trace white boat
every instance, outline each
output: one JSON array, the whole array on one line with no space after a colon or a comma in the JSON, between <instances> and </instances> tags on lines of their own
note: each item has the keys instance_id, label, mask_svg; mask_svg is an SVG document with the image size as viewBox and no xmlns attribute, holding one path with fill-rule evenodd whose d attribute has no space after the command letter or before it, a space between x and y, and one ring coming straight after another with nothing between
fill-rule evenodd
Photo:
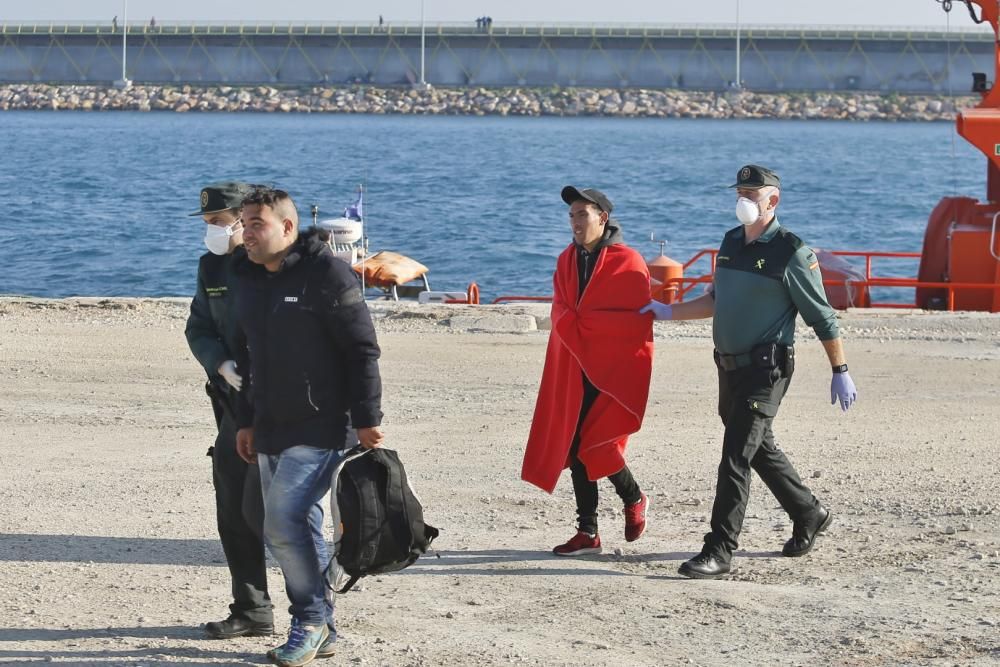
<instances>
[{"instance_id":1,"label":"white boat","mask_svg":"<svg viewBox=\"0 0 1000 667\"><path fill-rule=\"evenodd\" d=\"M416 298L421 303L449 301L465 297L464 293L432 292L427 277L428 268L407 256L388 251L381 251L369 254L367 239L364 232L363 201L363 188L359 185L356 202L345 209L342 217L318 220L318 206L312 206L313 225L329 234L327 241L336 257L350 264L361 278L363 289L375 288L381 291L376 297L397 300L401 298Z\"/></svg>"}]
</instances>

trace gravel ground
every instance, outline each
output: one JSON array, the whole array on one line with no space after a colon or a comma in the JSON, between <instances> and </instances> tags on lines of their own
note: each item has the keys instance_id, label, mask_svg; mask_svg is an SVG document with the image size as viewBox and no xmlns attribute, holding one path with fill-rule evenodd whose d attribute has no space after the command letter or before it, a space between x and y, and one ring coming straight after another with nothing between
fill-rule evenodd
<instances>
[{"instance_id":1,"label":"gravel ground","mask_svg":"<svg viewBox=\"0 0 1000 667\"><path fill-rule=\"evenodd\" d=\"M711 508L722 428L714 410L716 391L708 323L657 323L654 380L645 426L629 447L630 464L651 501L650 528L638 543L624 542L622 513L609 484L601 485L603 555L559 560L549 550L572 534L574 512L568 472L552 497L518 480L547 337L547 307L431 307L373 304L383 352L385 430L390 446L399 450L433 524L442 529L435 551L404 572L370 578L338 600L339 653L325 664L459 666L477 665L1000 665L1000 508L996 481L1000 456L1000 315L861 311L844 314L841 324L860 402L846 415L829 404L829 373L821 347L806 328L799 330L798 370L775 426L778 440L815 493L834 513L833 525L807 558L783 559L779 551L792 526L758 479L754 483L734 575L705 583L677 576L677 566L698 551ZM183 339L187 301L123 299L44 300L0 298L0 464L8 473L0 488L0 588L4 593L0 664L213 665L260 664L277 639L204 640L200 625L227 613L229 579L215 531L210 462L204 455L215 431L200 372ZM280 572L273 566L270 575L280 634L289 627Z\"/></svg>"}]
</instances>

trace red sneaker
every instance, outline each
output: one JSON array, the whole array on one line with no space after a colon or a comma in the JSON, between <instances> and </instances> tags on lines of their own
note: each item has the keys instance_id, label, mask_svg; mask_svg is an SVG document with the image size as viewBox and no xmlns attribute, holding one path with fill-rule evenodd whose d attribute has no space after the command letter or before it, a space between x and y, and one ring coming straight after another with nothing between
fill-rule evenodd
<instances>
[{"instance_id":1,"label":"red sneaker","mask_svg":"<svg viewBox=\"0 0 1000 667\"><path fill-rule=\"evenodd\" d=\"M583 532L579 532L567 542L558 546L553 549L554 554L560 556L576 556L601 553L602 549L599 535L595 534L593 535Z\"/></svg>"},{"instance_id":2,"label":"red sneaker","mask_svg":"<svg viewBox=\"0 0 1000 667\"><path fill-rule=\"evenodd\" d=\"M625 538L628 543L636 540L643 535L646 528L646 514L650 503L648 497L643 493L639 501L624 508L625 520Z\"/></svg>"}]
</instances>

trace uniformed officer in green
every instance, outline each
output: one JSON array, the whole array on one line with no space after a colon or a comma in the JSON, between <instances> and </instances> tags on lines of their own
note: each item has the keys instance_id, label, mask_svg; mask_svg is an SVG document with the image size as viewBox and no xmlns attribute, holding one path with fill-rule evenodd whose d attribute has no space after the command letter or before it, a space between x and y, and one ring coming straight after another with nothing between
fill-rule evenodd
<instances>
[{"instance_id":1,"label":"uniformed officer in green","mask_svg":"<svg viewBox=\"0 0 1000 667\"><path fill-rule=\"evenodd\" d=\"M653 312L657 319L685 320L713 317L714 355L719 377L719 413L725 427L722 458L719 469L711 526L700 554L682 564L678 572L693 578L716 578L730 571L748 500L751 469L755 470L793 521L793 533L782 549L785 556L802 556L810 551L818 534L828 527L833 517L804 484L784 453L775 444L771 425L793 374L795 352L793 347L796 316L800 314L821 341L832 367L831 400L846 412L858 394L849 374L834 311L827 301L816 254L795 235L780 225L775 212L780 200L780 178L772 171L759 165L747 165L738 170L736 216L742 224L726 233L719 250L713 284L708 293L692 301L670 305L652 302L640 312Z\"/></svg>"},{"instance_id":2,"label":"uniformed officer in green","mask_svg":"<svg viewBox=\"0 0 1000 667\"><path fill-rule=\"evenodd\" d=\"M273 612L267 588L265 551L262 535L264 514L259 471L240 457L236 450L235 408L239 391L245 379L235 361L242 338L236 315L236 279L232 266L244 254L241 216L242 200L251 187L241 182L221 182L204 187L200 194L200 210L190 215L201 215L206 224L204 242L209 251L200 257L196 289L185 331L189 347L208 375L206 389L211 399L218 430L214 445L209 451L212 458L218 530L231 576L233 601L228 619L205 624L205 633L214 639L273 634Z\"/></svg>"}]
</instances>

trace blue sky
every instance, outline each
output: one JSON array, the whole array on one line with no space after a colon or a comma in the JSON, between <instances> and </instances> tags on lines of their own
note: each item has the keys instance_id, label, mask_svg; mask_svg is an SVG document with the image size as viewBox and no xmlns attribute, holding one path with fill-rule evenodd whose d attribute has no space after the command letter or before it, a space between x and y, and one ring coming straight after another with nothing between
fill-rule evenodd
<instances>
[{"instance_id":1,"label":"blue sky","mask_svg":"<svg viewBox=\"0 0 1000 667\"><path fill-rule=\"evenodd\" d=\"M935 0L703 0L617 0L613 3L572 0L423 0L426 18L430 22L474 21L477 16L491 15L496 23L568 23L734 23L739 1L742 22L757 24L836 25L946 26L945 14ZM154 16L160 21L312 21L365 23L375 21L381 13L387 21L410 22L420 19L421 0L369 0L349 2L334 0L149 0L128 0L129 18L145 21ZM0 4L0 23L71 20L108 20L123 13L123 0L48 0L32 3L5 1ZM950 21L953 27L968 28L974 26L964 7L956 0Z\"/></svg>"}]
</instances>

